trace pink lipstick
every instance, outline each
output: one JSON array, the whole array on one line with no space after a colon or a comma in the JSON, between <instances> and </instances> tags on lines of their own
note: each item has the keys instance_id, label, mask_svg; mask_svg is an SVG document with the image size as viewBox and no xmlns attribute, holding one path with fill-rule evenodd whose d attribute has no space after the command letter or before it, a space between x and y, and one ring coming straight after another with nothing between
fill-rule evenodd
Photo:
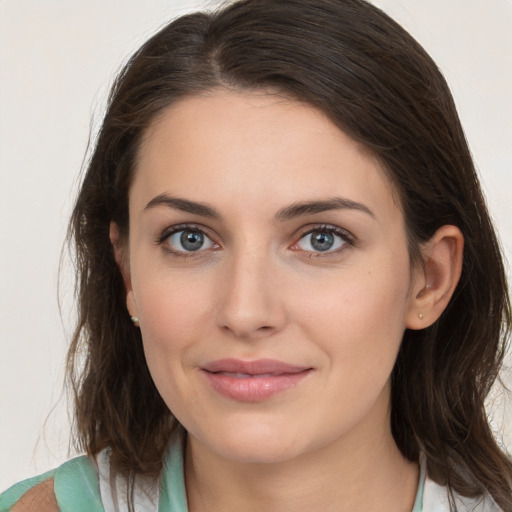
<instances>
[{"instance_id":1,"label":"pink lipstick","mask_svg":"<svg viewBox=\"0 0 512 512\"><path fill-rule=\"evenodd\" d=\"M312 371L311 367L298 366L271 359L261 359L253 361L245 361L234 359L223 359L208 363L201 368L203 372L213 389L223 395L236 400L247 402L255 402L262 401L295 386Z\"/></svg>"}]
</instances>

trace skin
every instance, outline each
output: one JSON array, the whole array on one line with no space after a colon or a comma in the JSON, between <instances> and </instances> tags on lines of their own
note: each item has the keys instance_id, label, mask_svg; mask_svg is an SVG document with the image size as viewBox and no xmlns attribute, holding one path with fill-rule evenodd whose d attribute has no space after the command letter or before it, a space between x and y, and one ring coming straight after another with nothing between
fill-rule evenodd
<instances>
[{"instance_id":1,"label":"skin","mask_svg":"<svg viewBox=\"0 0 512 512\"><path fill-rule=\"evenodd\" d=\"M130 241L120 241L116 225L112 225L111 236L126 284L128 312L139 319L149 369L163 399L189 433L185 472L190 510L270 510L283 511L320 510L411 511L417 487L418 467L402 458L391 435L389 415L391 373L405 328L421 329L434 322L445 307L460 275L462 236L454 226L443 226L423 249L425 268L411 268L403 216L390 183L378 162L314 108L270 93L216 90L207 94L183 99L167 108L147 129L129 195ZM268 358L310 368L308 375L292 388L257 402L241 402L215 392L202 370L205 364L226 357L247 361ZM293 204L331 200L342 197L344 206L290 216L282 215ZM208 205L218 213L218 218L179 210L161 198L179 198ZM206 234L200 250L187 252L180 241L180 233L169 236L170 231L189 228ZM331 238L333 248L322 252L312 245L311 230Z\"/></svg>"}]
</instances>

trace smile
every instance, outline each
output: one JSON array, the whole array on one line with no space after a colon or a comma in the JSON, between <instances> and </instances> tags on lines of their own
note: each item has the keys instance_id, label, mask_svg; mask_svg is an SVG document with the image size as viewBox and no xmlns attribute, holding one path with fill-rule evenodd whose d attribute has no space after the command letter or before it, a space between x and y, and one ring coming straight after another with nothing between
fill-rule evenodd
<instances>
[{"instance_id":1,"label":"smile","mask_svg":"<svg viewBox=\"0 0 512 512\"><path fill-rule=\"evenodd\" d=\"M312 368L292 365L279 361L267 359L252 361L244 361L233 359L224 359L211 362L200 369L213 389L224 396L236 400L246 402L257 402L262 401L296 386L301 381L312 372Z\"/></svg>"}]
</instances>

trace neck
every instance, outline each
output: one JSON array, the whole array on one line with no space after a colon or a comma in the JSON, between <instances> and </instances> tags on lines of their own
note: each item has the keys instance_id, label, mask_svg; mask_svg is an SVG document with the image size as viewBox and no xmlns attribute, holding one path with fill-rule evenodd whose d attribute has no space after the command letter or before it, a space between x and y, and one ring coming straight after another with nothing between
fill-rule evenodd
<instances>
[{"instance_id":1,"label":"neck","mask_svg":"<svg viewBox=\"0 0 512 512\"><path fill-rule=\"evenodd\" d=\"M213 512L227 510L297 512L320 510L328 512L352 512L359 509L368 512L408 512L412 510L417 489L419 473L417 465L404 459L393 440L389 426L379 433L373 425L369 436L365 436L364 427L349 435L290 460L273 463L244 463L227 459L211 451L190 435L187 444L185 471L189 512L197 512L207 510ZM365 442L361 444L361 437L366 437Z\"/></svg>"}]
</instances>

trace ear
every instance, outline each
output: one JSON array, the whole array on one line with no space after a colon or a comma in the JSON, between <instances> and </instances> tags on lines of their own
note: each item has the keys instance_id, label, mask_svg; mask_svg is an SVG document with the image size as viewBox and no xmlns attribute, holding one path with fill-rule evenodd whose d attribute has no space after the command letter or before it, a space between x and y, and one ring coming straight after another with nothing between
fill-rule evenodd
<instances>
[{"instance_id":1,"label":"ear","mask_svg":"<svg viewBox=\"0 0 512 512\"><path fill-rule=\"evenodd\" d=\"M415 272L406 320L406 328L418 330L425 328L433 324L441 315L447 306L454 292L460 278L462 267L464 238L458 227L450 225L445 225L438 229L432 238L421 249L424 265L423 267L419 266Z\"/></svg>"},{"instance_id":2,"label":"ear","mask_svg":"<svg viewBox=\"0 0 512 512\"><path fill-rule=\"evenodd\" d=\"M109 234L111 243L113 247L115 259L122 275L126 291L126 302L128 311L131 317L138 317L137 308L131 282L131 276L128 256L126 253L127 249L126 246L121 239L120 231L118 226L115 222L111 222Z\"/></svg>"}]
</instances>

